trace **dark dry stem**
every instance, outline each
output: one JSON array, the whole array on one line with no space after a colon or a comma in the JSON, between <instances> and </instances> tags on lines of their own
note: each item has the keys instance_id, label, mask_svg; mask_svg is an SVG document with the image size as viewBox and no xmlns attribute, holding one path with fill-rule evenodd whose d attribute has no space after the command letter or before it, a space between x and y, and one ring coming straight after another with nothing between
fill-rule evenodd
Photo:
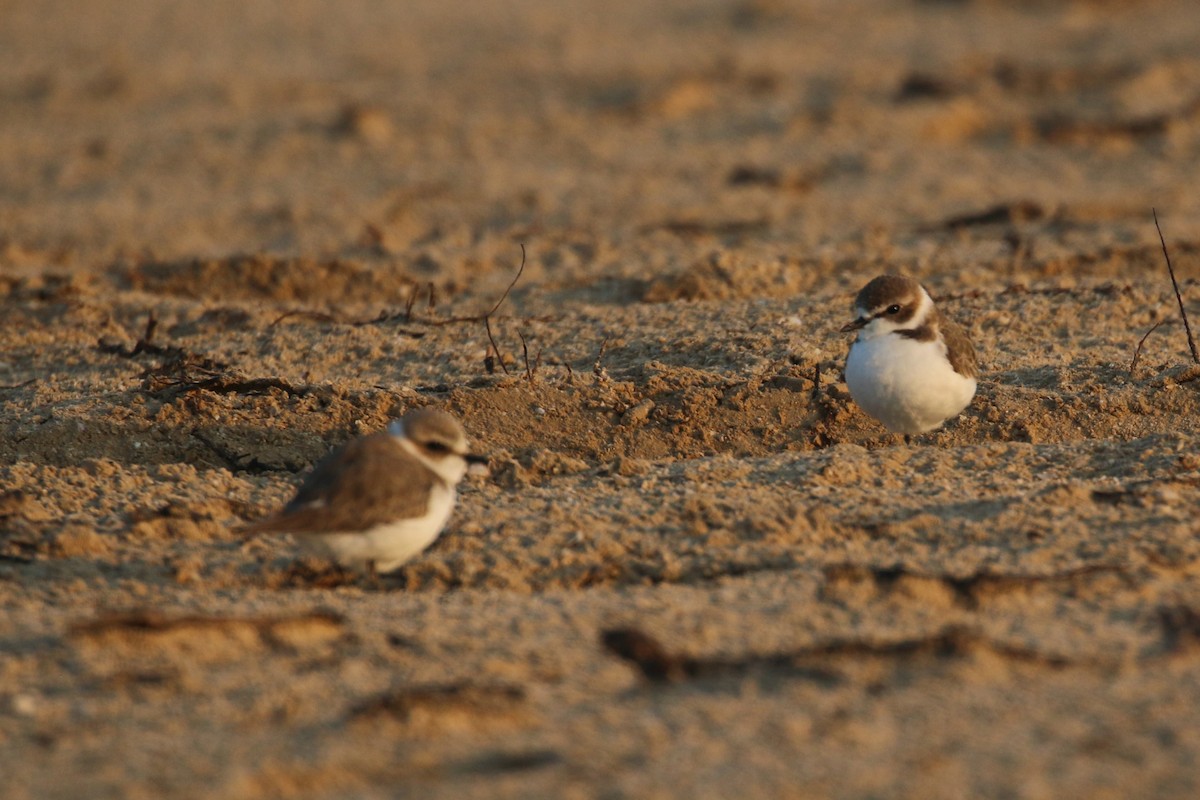
<instances>
[{"instance_id":1,"label":"dark dry stem","mask_svg":"<svg viewBox=\"0 0 1200 800\"><path fill-rule=\"evenodd\" d=\"M156 345L151 342L158 323L154 311L149 311L147 324L142 336L137 340L132 348L127 348L123 345L111 343L102 339L98 344L98 348L103 352L115 354L125 358L133 358L143 353L176 357L182 355L184 351L178 347Z\"/></svg>"},{"instance_id":2,"label":"dark dry stem","mask_svg":"<svg viewBox=\"0 0 1200 800\"><path fill-rule=\"evenodd\" d=\"M516 274L502 295L488 312L482 315L455 317L439 320L428 319L418 321L427 324L438 326L461 323L485 321L498 310L521 277L526 265L526 253L525 246L521 242L522 261Z\"/></svg>"},{"instance_id":3,"label":"dark dry stem","mask_svg":"<svg viewBox=\"0 0 1200 800\"><path fill-rule=\"evenodd\" d=\"M1185 330L1190 352L1195 363L1200 365L1200 352L1197 348L1186 312L1177 280L1171 262L1167 246L1157 218L1156 210L1152 208L1152 213L1170 276Z\"/></svg>"},{"instance_id":4,"label":"dark dry stem","mask_svg":"<svg viewBox=\"0 0 1200 800\"><path fill-rule=\"evenodd\" d=\"M593 365L593 373L596 378L603 378L603 373L602 360L605 354L609 342L609 338L605 337L602 342L597 356Z\"/></svg>"},{"instance_id":5,"label":"dark dry stem","mask_svg":"<svg viewBox=\"0 0 1200 800\"><path fill-rule=\"evenodd\" d=\"M406 303L404 315L406 322L411 322L412 316L412 309L419 295L419 285L413 287L413 289Z\"/></svg>"},{"instance_id":6,"label":"dark dry stem","mask_svg":"<svg viewBox=\"0 0 1200 800\"><path fill-rule=\"evenodd\" d=\"M526 249L522 242L520 245L522 256L521 264L516 274L501 296L490 310L480 317L454 318L441 321L429 321L429 324L440 325L455 322L464 322L483 321L491 347L496 359L506 375L509 373L490 326L490 317L498 310L521 277L526 265ZM430 309L432 308L433 298L433 287L431 283ZM488 361L485 355L485 367L488 367ZM489 373L493 372L493 368L488 368Z\"/></svg>"},{"instance_id":7,"label":"dark dry stem","mask_svg":"<svg viewBox=\"0 0 1200 800\"><path fill-rule=\"evenodd\" d=\"M497 311L520 279L526 266L526 248L521 242L522 261L516 274L502 295L487 313L479 315L451 317L443 319L421 318L414 319L412 312L420 293L420 284L415 285L412 293L406 301L405 310L401 313L390 314L383 310L376 318L365 320L352 320L341 318L322 312L303 310L297 310L286 312L271 323L272 328L289 317L301 317L336 324L345 324L358 327L383 323L403 318L406 323L415 323L439 327L448 325L481 322L487 323L489 317ZM435 285L430 281L427 309L431 314L434 310L437 302ZM425 333L413 331L400 331L405 335L415 338L422 338Z\"/></svg>"},{"instance_id":8,"label":"dark dry stem","mask_svg":"<svg viewBox=\"0 0 1200 800\"><path fill-rule=\"evenodd\" d=\"M490 316L496 312L506 299L521 277L526 266L526 250L524 244L520 242L520 247L522 255L522 261L516 274L502 295L491 309L484 317Z\"/></svg>"},{"instance_id":9,"label":"dark dry stem","mask_svg":"<svg viewBox=\"0 0 1200 800\"><path fill-rule=\"evenodd\" d=\"M148 317L144 335L140 341L146 345L150 345L158 323L156 316L153 311L149 311Z\"/></svg>"},{"instance_id":10,"label":"dark dry stem","mask_svg":"<svg viewBox=\"0 0 1200 800\"><path fill-rule=\"evenodd\" d=\"M523 358L525 366L525 373L531 387L534 385L534 373L530 363L527 342L522 332L518 329L518 335L522 344Z\"/></svg>"},{"instance_id":11,"label":"dark dry stem","mask_svg":"<svg viewBox=\"0 0 1200 800\"><path fill-rule=\"evenodd\" d=\"M499 351L498 346L492 332L490 325L490 315L484 315L483 320L487 334L491 347L496 359L499 363L505 374L510 374L502 356Z\"/></svg>"},{"instance_id":12,"label":"dark dry stem","mask_svg":"<svg viewBox=\"0 0 1200 800\"><path fill-rule=\"evenodd\" d=\"M1150 335L1169 320L1163 319L1158 322L1141 337L1137 346L1129 368L1130 377L1135 379L1135 371L1140 359L1144 344Z\"/></svg>"}]
</instances>

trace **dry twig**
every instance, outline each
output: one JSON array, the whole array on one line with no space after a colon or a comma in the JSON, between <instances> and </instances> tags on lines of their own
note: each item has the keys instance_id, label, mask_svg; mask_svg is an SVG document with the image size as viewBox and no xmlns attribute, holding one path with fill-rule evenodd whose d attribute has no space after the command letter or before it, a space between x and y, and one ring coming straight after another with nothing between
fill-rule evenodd
<instances>
[{"instance_id":1,"label":"dry twig","mask_svg":"<svg viewBox=\"0 0 1200 800\"><path fill-rule=\"evenodd\" d=\"M490 343L492 353L495 353L495 360L498 361L505 374L510 374L505 363L503 357L500 353L495 339L490 326L490 315L484 315L483 320L485 325L485 329ZM494 367L491 367L488 372L494 372ZM487 356L485 356L485 368L487 365Z\"/></svg>"},{"instance_id":2,"label":"dry twig","mask_svg":"<svg viewBox=\"0 0 1200 800\"><path fill-rule=\"evenodd\" d=\"M132 358L142 353L147 353L157 355L165 355L175 357L182 355L183 351L179 347L157 345L152 342L158 322L154 311L149 311L146 327L142 336L137 340L132 348L128 348L123 345L101 340L98 344L98 348L103 352L116 354L125 358Z\"/></svg>"},{"instance_id":3,"label":"dry twig","mask_svg":"<svg viewBox=\"0 0 1200 800\"><path fill-rule=\"evenodd\" d=\"M518 335L522 344L523 358L525 366L525 373L530 386L534 385L535 381L534 377L536 372L537 366L540 365L541 352L539 351L536 358L535 364L531 367L528 348L526 339L522 331L518 330Z\"/></svg>"},{"instance_id":4,"label":"dry twig","mask_svg":"<svg viewBox=\"0 0 1200 800\"><path fill-rule=\"evenodd\" d=\"M449 321L477 321L481 318L485 325L485 329L495 357L505 374L510 374L503 357L500 352L490 326L490 318L502 305L522 275L526 265L526 249L522 242L520 245L522 256L521 264L516 274L504 292L491 309L480 318L453 318ZM488 368L489 373L494 372L494 367ZM485 356L485 368L489 367Z\"/></svg>"},{"instance_id":5,"label":"dry twig","mask_svg":"<svg viewBox=\"0 0 1200 800\"><path fill-rule=\"evenodd\" d=\"M1129 367L1130 378L1134 378L1137 365L1138 365L1144 345L1149 336L1162 325L1171 320L1163 319L1158 322L1148 330L1139 341Z\"/></svg>"},{"instance_id":6,"label":"dry twig","mask_svg":"<svg viewBox=\"0 0 1200 800\"><path fill-rule=\"evenodd\" d=\"M1156 210L1152 209L1152 212L1162 248L1183 322L1190 351L1195 364L1200 364L1200 352L1195 341L1186 312L1177 280L1170 259L1166 243L1157 218Z\"/></svg>"},{"instance_id":7,"label":"dry twig","mask_svg":"<svg viewBox=\"0 0 1200 800\"><path fill-rule=\"evenodd\" d=\"M490 310L484 314L473 316L452 317L440 320L429 319L417 321L427 324L438 326L453 324L487 321L500 307L505 301L521 277L526 266L526 247L521 243L522 260L519 269L505 291Z\"/></svg>"},{"instance_id":8,"label":"dry twig","mask_svg":"<svg viewBox=\"0 0 1200 800\"><path fill-rule=\"evenodd\" d=\"M503 362L490 329L490 317L499 309L522 276L526 263L526 248L521 243L522 260L518 271L499 299L486 313L478 315L450 317L443 319L428 317L414 319L413 311L420 294L420 286L416 285L407 300L403 312L391 313L383 311L376 317L365 320L346 319L322 312L302 309L285 312L271 323L272 328L290 317L299 317L334 324L343 324L358 327L379 324L401 319L406 323L414 323L438 327L457 324L484 322L497 357L503 367ZM431 281L428 286L427 312L432 314L437 304L436 287ZM422 331L400 330L401 334L414 338L421 338L426 335Z\"/></svg>"},{"instance_id":9,"label":"dry twig","mask_svg":"<svg viewBox=\"0 0 1200 800\"><path fill-rule=\"evenodd\" d=\"M593 373L596 378L602 380L607 378L606 372L602 365L602 360L606 352L610 338L605 337L602 342L597 356L593 365Z\"/></svg>"}]
</instances>

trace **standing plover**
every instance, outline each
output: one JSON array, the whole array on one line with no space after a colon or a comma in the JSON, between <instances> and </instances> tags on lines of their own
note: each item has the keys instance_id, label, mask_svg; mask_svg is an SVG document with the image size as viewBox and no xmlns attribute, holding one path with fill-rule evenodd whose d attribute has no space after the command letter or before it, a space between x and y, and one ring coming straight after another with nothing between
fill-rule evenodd
<instances>
[{"instance_id":1,"label":"standing plover","mask_svg":"<svg viewBox=\"0 0 1200 800\"><path fill-rule=\"evenodd\" d=\"M857 295L853 308L856 318L840 330L858 332L847 359L845 374L850 394L862 409L885 425L890 431L908 436L935 429L960 412L972 401L977 386L978 366L973 345L962 327L939 312L930 296L918 282L907 276L882 275L869 282Z\"/></svg>"},{"instance_id":2,"label":"standing plover","mask_svg":"<svg viewBox=\"0 0 1200 800\"><path fill-rule=\"evenodd\" d=\"M419 408L392 422L385 431L353 439L320 461L280 514L247 527L247 533L292 533L313 550L333 558L343 566L372 574L394 570L432 544L447 522L455 502L455 487L472 463L484 463L486 458L469 453L466 435L458 420L443 411Z\"/></svg>"}]
</instances>

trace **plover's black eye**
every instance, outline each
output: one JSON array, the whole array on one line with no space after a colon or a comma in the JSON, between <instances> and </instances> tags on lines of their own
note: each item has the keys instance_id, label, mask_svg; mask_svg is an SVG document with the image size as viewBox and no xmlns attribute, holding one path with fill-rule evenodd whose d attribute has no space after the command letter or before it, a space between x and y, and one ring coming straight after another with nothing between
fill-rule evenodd
<instances>
[{"instance_id":1,"label":"plover's black eye","mask_svg":"<svg viewBox=\"0 0 1200 800\"><path fill-rule=\"evenodd\" d=\"M439 454L449 452L449 447L442 442L432 441L430 442L426 442L424 446L430 452Z\"/></svg>"},{"instance_id":2,"label":"plover's black eye","mask_svg":"<svg viewBox=\"0 0 1200 800\"><path fill-rule=\"evenodd\" d=\"M898 314L901 310L901 306L898 304L893 304L886 309L886 313L889 315L893 315Z\"/></svg>"}]
</instances>

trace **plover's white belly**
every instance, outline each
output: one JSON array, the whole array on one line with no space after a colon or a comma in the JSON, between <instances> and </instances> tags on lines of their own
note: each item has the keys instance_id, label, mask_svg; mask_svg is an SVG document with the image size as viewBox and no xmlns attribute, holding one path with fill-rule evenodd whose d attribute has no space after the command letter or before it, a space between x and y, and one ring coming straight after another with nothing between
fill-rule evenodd
<instances>
[{"instance_id":1,"label":"plover's white belly","mask_svg":"<svg viewBox=\"0 0 1200 800\"><path fill-rule=\"evenodd\" d=\"M961 376L951 366L940 341L919 341L892 333L857 341L852 345L846 365L846 381L851 394L860 407L895 433L914 434L936 429L947 419L960 413L971 401L976 391L976 379Z\"/></svg>"},{"instance_id":2,"label":"plover's white belly","mask_svg":"<svg viewBox=\"0 0 1200 800\"><path fill-rule=\"evenodd\" d=\"M300 537L308 547L331 556L344 566L365 571L367 564L373 561L377 572L384 573L392 571L422 552L434 542L450 517L455 502L455 490L438 484L433 488L427 513L424 517L404 519L376 526L365 531L304 534Z\"/></svg>"}]
</instances>

